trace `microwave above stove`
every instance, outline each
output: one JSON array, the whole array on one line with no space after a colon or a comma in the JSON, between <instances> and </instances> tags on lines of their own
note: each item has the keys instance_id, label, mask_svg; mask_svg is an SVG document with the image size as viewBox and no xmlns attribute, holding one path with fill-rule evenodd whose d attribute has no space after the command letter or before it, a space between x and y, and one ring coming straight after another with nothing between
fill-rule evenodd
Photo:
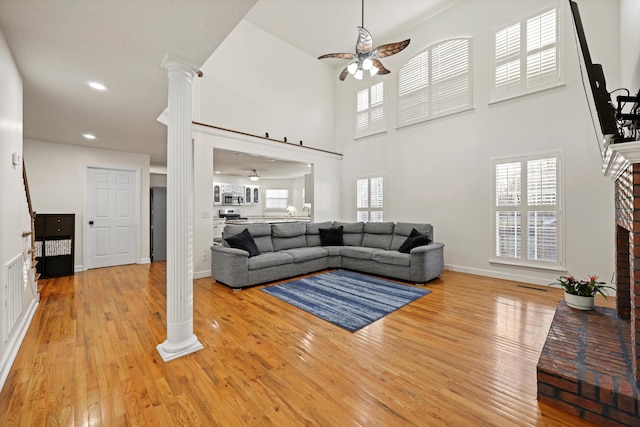
<instances>
[{"instance_id":1,"label":"microwave above stove","mask_svg":"<svg viewBox=\"0 0 640 427\"><path fill-rule=\"evenodd\" d=\"M222 198L222 203L225 205L242 205L244 204L244 200L243 195L242 193L223 193Z\"/></svg>"}]
</instances>

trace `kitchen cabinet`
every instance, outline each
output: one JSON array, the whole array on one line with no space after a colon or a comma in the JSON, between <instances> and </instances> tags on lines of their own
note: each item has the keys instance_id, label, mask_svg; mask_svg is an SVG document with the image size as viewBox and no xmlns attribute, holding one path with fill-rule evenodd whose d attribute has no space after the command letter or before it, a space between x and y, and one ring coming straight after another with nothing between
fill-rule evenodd
<instances>
[{"instance_id":1,"label":"kitchen cabinet","mask_svg":"<svg viewBox=\"0 0 640 427\"><path fill-rule=\"evenodd\" d=\"M222 205L222 186L223 184L218 183L214 183L213 186L213 205Z\"/></svg>"},{"instance_id":2,"label":"kitchen cabinet","mask_svg":"<svg viewBox=\"0 0 640 427\"><path fill-rule=\"evenodd\" d=\"M244 188L245 200L244 198L245 205L254 205L259 204L259 186L251 185L246 185Z\"/></svg>"}]
</instances>

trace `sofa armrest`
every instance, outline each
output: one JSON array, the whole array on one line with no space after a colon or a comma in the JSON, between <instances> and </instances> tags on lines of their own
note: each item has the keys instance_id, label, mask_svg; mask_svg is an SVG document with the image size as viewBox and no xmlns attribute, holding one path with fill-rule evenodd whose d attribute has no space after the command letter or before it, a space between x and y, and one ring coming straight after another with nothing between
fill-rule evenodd
<instances>
[{"instance_id":1,"label":"sofa armrest","mask_svg":"<svg viewBox=\"0 0 640 427\"><path fill-rule=\"evenodd\" d=\"M216 281L221 282L233 288L240 288L248 285L248 265L249 253L243 250L217 245L211 246L211 275Z\"/></svg>"},{"instance_id":2,"label":"sofa armrest","mask_svg":"<svg viewBox=\"0 0 640 427\"><path fill-rule=\"evenodd\" d=\"M441 275L444 270L444 244L439 242L432 242L431 244L421 246L414 248L410 251L411 261L411 280L416 283L424 283Z\"/></svg>"}]
</instances>

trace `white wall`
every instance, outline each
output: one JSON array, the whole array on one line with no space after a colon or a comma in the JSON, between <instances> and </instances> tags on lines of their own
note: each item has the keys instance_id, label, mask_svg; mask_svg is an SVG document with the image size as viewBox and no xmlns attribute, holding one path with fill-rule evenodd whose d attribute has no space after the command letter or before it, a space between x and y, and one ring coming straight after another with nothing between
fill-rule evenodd
<instances>
[{"instance_id":1,"label":"white wall","mask_svg":"<svg viewBox=\"0 0 640 427\"><path fill-rule=\"evenodd\" d=\"M83 259L83 219L85 183L85 170L87 166L140 170L140 262L149 262L150 216L149 172L150 156L147 155L34 140L25 140L24 149L24 158L28 173L34 210L39 213L75 213L75 271L82 271Z\"/></svg>"},{"instance_id":2,"label":"white wall","mask_svg":"<svg viewBox=\"0 0 640 427\"><path fill-rule=\"evenodd\" d=\"M336 107L338 150L343 153L342 216L350 220L355 220L355 176L386 171L386 220L423 221L433 223L436 239L445 243L445 264L450 269L541 284L550 283L561 272L490 264L492 249L491 224L491 159L547 150L563 149L565 156L565 184L566 266L575 275L597 274L609 281L614 270L614 220L613 183L601 174L602 163L577 66L577 52L568 7L564 13L565 87L489 105L491 31L551 4L548 0L507 1L503 0L465 0L434 18L389 40L411 38L411 45L403 52L382 61L392 74L358 82L352 79L337 83ZM427 46L452 37L473 37L473 110L468 112L400 129L395 129L397 80L397 70L402 64ZM619 81L617 49L610 49L618 43L614 29L618 18L617 1L581 0L580 5L593 56L606 63L605 70L609 81ZM355 119L354 108L356 91L381 79L385 82L388 129L385 134L358 140L353 140ZM591 26L594 15L607 22Z\"/></svg>"},{"instance_id":3,"label":"white wall","mask_svg":"<svg viewBox=\"0 0 640 427\"><path fill-rule=\"evenodd\" d=\"M5 288L6 274L5 265L26 251L30 246L30 237L23 238L21 232L31 230L31 224L22 176L22 164L13 165L12 156L14 152L22 158L23 150L23 91L22 80L2 32L0 28L0 232L0 331L5 330ZM22 290L22 313L5 340L0 332L0 390L2 388L37 305L37 291L28 286Z\"/></svg>"},{"instance_id":4,"label":"white wall","mask_svg":"<svg viewBox=\"0 0 640 427\"><path fill-rule=\"evenodd\" d=\"M199 122L262 136L267 132L271 138L281 140L286 136L289 142L303 141L304 145L330 150L335 150L335 127L333 111L334 99L333 70L313 57L287 44L243 19L201 68L205 76L197 81L201 88L200 100Z\"/></svg>"},{"instance_id":5,"label":"white wall","mask_svg":"<svg viewBox=\"0 0 640 427\"><path fill-rule=\"evenodd\" d=\"M638 31L638 22L640 22L640 2L636 0L620 0L620 28L621 76L622 86L630 90L632 95L637 94L640 89L640 31Z\"/></svg>"}]
</instances>

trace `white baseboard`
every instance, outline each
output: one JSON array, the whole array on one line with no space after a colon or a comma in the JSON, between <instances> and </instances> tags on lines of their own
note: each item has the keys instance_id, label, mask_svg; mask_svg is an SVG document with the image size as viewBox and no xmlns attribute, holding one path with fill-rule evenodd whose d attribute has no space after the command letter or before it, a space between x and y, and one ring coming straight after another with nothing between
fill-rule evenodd
<instances>
[{"instance_id":1,"label":"white baseboard","mask_svg":"<svg viewBox=\"0 0 640 427\"><path fill-rule=\"evenodd\" d=\"M211 277L211 270L209 269L210 270L205 270L196 272L194 271L193 277L194 279L198 279L202 278Z\"/></svg>"},{"instance_id":2,"label":"white baseboard","mask_svg":"<svg viewBox=\"0 0 640 427\"><path fill-rule=\"evenodd\" d=\"M551 282L547 279L517 274L498 272L484 269L472 268L446 264L445 269L447 270L472 274L489 277L526 283L544 286L548 285Z\"/></svg>"},{"instance_id":3,"label":"white baseboard","mask_svg":"<svg viewBox=\"0 0 640 427\"><path fill-rule=\"evenodd\" d=\"M74 272L80 272L84 271L83 266L84 265L74 265Z\"/></svg>"},{"instance_id":4,"label":"white baseboard","mask_svg":"<svg viewBox=\"0 0 640 427\"><path fill-rule=\"evenodd\" d=\"M13 363L31 322L34 316L40 299L36 298L31 301L31 302L18 327L13 336L7 343L6 351L0 363L0 390L2 390L8 376Z\"/></svg>"},{"instance_id":5,"label":"white baseboard","mask_svg":"<svg viewBox=\"0 0 640 427\"><path fill-rule=\"evenodd\" d=\"M141 264L147 264L151 263L151 259L149 258L141 258L140 262L138 263Z\"/></svg>"}]
</instances>

